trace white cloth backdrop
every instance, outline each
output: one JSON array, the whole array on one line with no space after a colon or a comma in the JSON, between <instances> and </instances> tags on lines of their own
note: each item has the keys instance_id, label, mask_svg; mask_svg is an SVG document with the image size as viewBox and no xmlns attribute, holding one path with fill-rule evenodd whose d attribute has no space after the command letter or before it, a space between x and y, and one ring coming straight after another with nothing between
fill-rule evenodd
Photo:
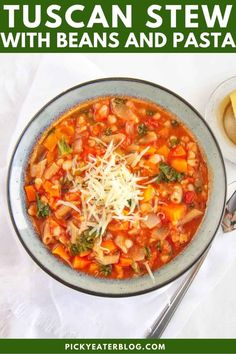
<instances>
[{"instance_id":1,"label":"white cloth backdrop","mask_svg":"<svg viewBox=\"0 0 236 354\"><path fill-rule=\"evenodd\" d=\"M80 293L68 288L52 279L37 266L33 262L19 243L9 220L6 198L6 178L9 159L16 140L23 128L40 107L60 92L74 85L96 78L112 76L124 76L141 78L155 82L172 89L190 102L203 114L211 91L223 80L236 74L236 55L149 54L131 54L35 55L0 55L0 62L0 193L0 337L7 338L55 338L66 337L70 338L143 337L147 329L151 325L178 285L180 280L163 289L138 297L119 299L100 298ZM163 336L168 338L189 337L236 337L236 284L235 280L236 264L236 232L223 235L219 233L202 268ZM236 180L236 165L226 162L228 181Z\"/></svg>"}]
</instances>

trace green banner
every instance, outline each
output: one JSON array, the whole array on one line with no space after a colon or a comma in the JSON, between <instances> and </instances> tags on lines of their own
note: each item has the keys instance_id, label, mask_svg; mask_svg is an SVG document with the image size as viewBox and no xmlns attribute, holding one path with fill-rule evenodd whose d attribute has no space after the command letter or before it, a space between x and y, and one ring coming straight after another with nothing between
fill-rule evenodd
<instances>
[{"instance_id":1,"label":"green banner","mask_svg":"<svg viewBox=\"0 0 236 354\"><path fill-rule=\"evenodd\" d=\"M213 0L187 0L176 1L170 0L162 1L140 0L120 1L106 0L68 0L42 1L31 0L25 1L3 0L0 4L0 52L127 52L236 52L236 2L231 0L221 0L217 3Z\"/></svg>"},{"instance_id":2,"label":"green banner","mask_svg":"<svg viewBox=\"0 0 236 354\"><path fill-rule=\"evenodd\" d=\"M236 353L236 339L178 339L180 340L172 339L163 340L161 339L109 339L111 340L105 339L2 339L0 342L0 353L32 353L58 353L56 354L65 353L126 353L183 353L193 354L204 353Z\"/></svg>"}]
</instances>

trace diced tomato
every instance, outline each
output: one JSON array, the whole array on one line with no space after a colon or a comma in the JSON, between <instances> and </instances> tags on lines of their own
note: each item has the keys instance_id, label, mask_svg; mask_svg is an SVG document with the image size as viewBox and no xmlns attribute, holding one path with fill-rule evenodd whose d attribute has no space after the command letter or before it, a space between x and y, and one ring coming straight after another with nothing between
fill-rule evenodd
<instances>
[{"instance_id":1,"label":"diced tomato","mask_svg":"<svg viewBox=\"0 0 236 354\"><path fill-rule=\"evenodd\" d=\"M163 138L166 138L167 139L169 135L169 129L166 127L162 128L159 132L158 130L158 135Z\"/></svg>"},{"instance_id":2,"label":"diced tomato","mask_svg":"<svg viewBox=\"0 0 236 354\"><path fill-rule=\"evenodd\" d=\"M190 204L195 200L196 196L195 192L193 191L189 191L185 192L184 196L184 200L186 204Z\"/></svg>"},{"instance_id":3,"label":"diced tomato","mask_svg":"<svg viewBox=\"0 0 236 354\"><path fill-rule=\"evenodd\" d=\"M168 204L170 205L164 206L163 205L162 210L165 214L168 219L172 222L177 222L181 220L184 216L186 212L186 208L185 204Z\"/></svg>"},{"instance_id":4,"label":"diced tomato","mask_svg":"<svg viewBox=\"0 0 236 354\"><path fill-rule=\"evenodd\" d=\"M145 124L147 124L147 125L152 127L154 128L158 128L160 125L158 121L152 118L148 118L146 122L145 120Z\"/></svg>"},{"instance_id":5,"label":"diced tomato","mask_svg":"<svg viewBox=\"0 0 236 354\"><path fill-rule=\"evenodd\" d=\"M177 146L173 149L171 150L170 155L173 157L185 158L187 154L186 151L182 145L179 145Z\"/></svg>"}]
</instances>

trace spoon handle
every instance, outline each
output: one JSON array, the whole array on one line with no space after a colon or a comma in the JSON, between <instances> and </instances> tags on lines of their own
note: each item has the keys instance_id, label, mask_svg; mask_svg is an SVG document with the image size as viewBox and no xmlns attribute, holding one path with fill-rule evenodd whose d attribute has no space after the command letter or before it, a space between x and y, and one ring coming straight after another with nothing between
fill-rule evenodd
<instances>
[{"instance_id":1,"label":"spoon handle","mask_svg":"<svg viewBox=\"0 0 236 354\"><path fill-rule=\"evenodd\" d=\"M165 307L158 318L157 319L149 330L146 336L146 338L160 338L166 328L184 296L189 288L201 267L206 257L209 250L209 248L203 255L197 263L191 270L189 275L183 282L176 291L172 297L170 301Z\"/></svg>"}]
</instances>

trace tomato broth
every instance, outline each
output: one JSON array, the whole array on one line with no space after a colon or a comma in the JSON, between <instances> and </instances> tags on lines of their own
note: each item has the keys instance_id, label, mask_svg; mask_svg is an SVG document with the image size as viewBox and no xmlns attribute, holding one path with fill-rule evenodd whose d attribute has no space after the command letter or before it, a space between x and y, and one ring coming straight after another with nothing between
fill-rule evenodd
<instances>
[{"instance_id":1,"label":"tomato broth","mask_svg":"<svg viewBox=\"0 0 236 354\"><path fill-rule=\"evenodd\" d=\"M105 97L80 105L69 111L57 120L43 135L35 146L29 160L25 178L25 189L28 212L42 241L57 258L76 270L85 272L93 276L120 279L135 277L148 273L153 279L153 272L175 258L190 242L203 219L207 204L208 194L208 169L200 148L195 138L183 123L172 114L156 104L130 97Z\"/></svg>"}]
</instances>

